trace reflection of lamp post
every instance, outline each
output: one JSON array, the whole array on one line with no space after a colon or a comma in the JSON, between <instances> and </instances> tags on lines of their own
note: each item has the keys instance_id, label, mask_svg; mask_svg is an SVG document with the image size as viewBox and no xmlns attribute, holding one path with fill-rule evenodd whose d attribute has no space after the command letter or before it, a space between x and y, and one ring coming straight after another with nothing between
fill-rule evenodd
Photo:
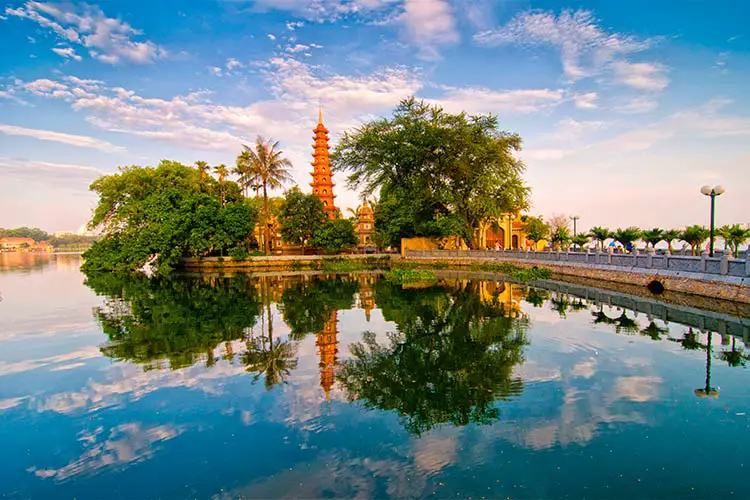
<instances>
[{"instance_id":1,"label":"reflection of lamp post","mask_svg":"<svg viewBox=\"0 0 750 500\"><path fill-rule=\"evenodd\" d=\"M711 367L711 347L712 333L708 331L708 337L706 349L706 383L705 388L694 389L694 394L700 398L709 397L718 398L720 392L716 389L711 387L710 383L711 373L710 375Z\"/></svg>"},{"instance_id":2,"label":"reflection of lamp post","mask_svg":"<svg viewBox=\"0 0 750 500\"><path fill-rule=\"evenodd\" d=\"M725 191L724 187L720 185L715 186L712 188L706 185L700 188L701 193L711 198L710 232L710 257L714 257L714 223L715 201L715 197L720 195L724 193Z\"/></svg>"}]
</instances>

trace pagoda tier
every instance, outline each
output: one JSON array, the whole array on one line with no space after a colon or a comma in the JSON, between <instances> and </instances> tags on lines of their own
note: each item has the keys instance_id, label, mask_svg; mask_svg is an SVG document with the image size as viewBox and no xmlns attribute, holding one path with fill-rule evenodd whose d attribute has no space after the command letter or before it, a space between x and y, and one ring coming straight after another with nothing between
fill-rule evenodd
<instances>
[{"instance_id":1,"label":"pagoda tier","mask_svg":"<svg viewBox=\"0 0 750 500\"><path fill-rule=\"evenodd\" d=\"M313 189L313 193L323 202L324 208L328 218L332 220L337 217L337 209L334 203L335 196L332 189L335 185L332 180L332 174L330 166L329 145L328 129L322 123L322 111L320 111L317 127L313 129L314 135L312 171L313 182L309 184Z\"/></svg>"},{"instance_id":2,"label":"pagoda tier","mask_svg":"<svg viewBox=\"0 0 750 500\"><path fill-rule=\"evenodd\" d=\"M335 371L336 359L338 351L337 346L337 311L334 309L329 312L329 316L324 326L322 331L317 333L316 345L318 348L320 360L319 364L320 374L320 384L324 392L326 400L330 402L330 392L335 382Z\"/></svg>"}]
</instances>

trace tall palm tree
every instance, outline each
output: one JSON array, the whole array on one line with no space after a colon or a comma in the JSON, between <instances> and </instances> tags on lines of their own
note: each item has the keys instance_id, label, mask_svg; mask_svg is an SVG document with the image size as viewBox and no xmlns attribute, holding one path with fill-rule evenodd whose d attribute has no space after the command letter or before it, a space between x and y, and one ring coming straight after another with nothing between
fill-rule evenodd
<instances>
[{"instance_id":1,"label":"tall palm tree","mask_svg":"<svg viewBox=\"0 0 750 500\"><path fill-rule=\"evenodd\" d=\"M270 219L268 200L268 189L275 189L292 180L289 169L292 165L290 161L282 156L282 151L278 149L279 142L270 142L259 135L256 139L255 149L243 144L243 150L237 158L238 168L247 169L251 178L257 179L262 186L264 201L264 245L266 255L270 255L270 232L268 223Z\"/></svg>"},{"instance_id":2,"label":"tall palm tree","mask_svg":"<svg viewBox=\"0 0 750 500\"><path fill-rule=\"evenodd\" d=\"M204 182L208 174L209 168L210 168L207 162L203 161L197 161L196 160L195 165L200 175L200 178L201 182Z\"/></svg>"},{"instance_id":3,"label":"tall palm tree","mask_svg":"<svg viewBox=\"0 0 750 500\"><path fill-rule=\"evenodd\" d=\"M219 187L221 198L221 206L223 207L225 204L225 185L224 187L226 176L230 173L225 164L221 164L214 167L214 171L215 171L218 177Z\"/></svg>"},{"instance_id":4,"label":"tall palm tree","mask_svg":"<svg viewBox=\"0 0 750 500\"><path fill-rule=\"evenodd\" d=\"M657 244L664 239L664 231L659 228L654 228L652 229L643 231L641 236L644 241L653 248Z\"/></svg>"},{"instance_id":5,"label":"tall palm tree","mask_svg":"<svg viewBox=\"0 0 750 500\"><path fill-rule=\"evenodd\" d=\"M730 251L735 257L738 256L739 246L743 244L750 236L750 229L745 229L739 224L735 224L731 225L724 225L717 230L717 234L723 238L725 242L725 248Z\"/></svg>"},{"instance_id":6,"label":"tall palm tree","mask_svg":"<svg viewBox=\"0 0 750 500\"><path fill-rule=\"evenodd\" d=\"M253 170L248 162L239 160L242 155L239 155L236 161L236 166L230 171L238 176L238 183L242 189L245 197L247 197L250 188L256 189L256 197L260 185L258 180L257 173Z\"/></svg>"},{"instance_id":7,"label":"tall palm tree","mask_svg":"<svg viewBox=\"0 0 750 500\"><path fill-rule=\"evenodd\" d=\"M663 240L667 242L668 246L668 250L671 255L673 253L672 242L680 238L683 231L676 229L671 229L663 231L662 236Z\"/></svg>"},{"instance_id":8,"label":"tall palm tree","mask_svg":"<svg viewBox=\"0 0 750 500\"><path fill-rule=\"evenodd\" d=\"M697 225L693 225L686 228L681 234L680 238L688 243L691 247L692 253L694 256L699 254L701 245L709 236L709 230L703 226Z\"/></svg>"},{"instance_id":9,"label":"tall palm tree","mask_svg":"<svg viewBox=\"0 0 750 500\"><path fill-rule=\"evenodd\" d=\"M611 237L611 231L605 227L596 226L591 228L590 232L593 240L598 242L599 249L603 251L603 245L605 240Z\"/></svg>"}]
</instances>

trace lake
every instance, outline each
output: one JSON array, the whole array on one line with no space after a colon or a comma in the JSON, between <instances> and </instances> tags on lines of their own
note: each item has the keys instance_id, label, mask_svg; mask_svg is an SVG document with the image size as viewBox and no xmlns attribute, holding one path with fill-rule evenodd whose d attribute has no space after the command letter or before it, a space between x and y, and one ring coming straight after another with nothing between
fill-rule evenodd
<instances>
[{"instance_id":1,"label":"lake","mask_svg":"<svg viewBox=\"0 0 750 500\"><path fill-rule=\"evenodd\" d=\"M747 369L749 320L726 312L702 311L686 306L667 308L651 299L557 286L553 290L445 273L436 285L393 285L374 272L341 275L245 276L194 275L162 279L106 275L87 278L80 273L78 255L0 255L0 498L403 498L750 498L750 373Z\"/></svg>"}]
</instances>

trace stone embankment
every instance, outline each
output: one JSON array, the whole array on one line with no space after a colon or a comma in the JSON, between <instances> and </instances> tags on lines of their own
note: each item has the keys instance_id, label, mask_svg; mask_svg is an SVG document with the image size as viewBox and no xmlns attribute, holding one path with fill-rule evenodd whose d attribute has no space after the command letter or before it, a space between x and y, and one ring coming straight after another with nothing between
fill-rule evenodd
<instances>
[{"instance_id":1,"label":"stone embankment","mask_svg":"<svg viewBox=\"0 0 750 500\"><path fill-rule=\"evenodd\" d=\"M727 256L720 258L656 255L652 253L644 254L625 254L570 252L477 251L443 250L409 250L404 257L409 261L428 264L439 263L457 267L506 262L523 267L546 267L556 276L574 276L599 281L622 283L645 287L656 282L662 285L663 289L745 303L750 303L750 258L732 259Z\"/></svg>"}]
</instances>

